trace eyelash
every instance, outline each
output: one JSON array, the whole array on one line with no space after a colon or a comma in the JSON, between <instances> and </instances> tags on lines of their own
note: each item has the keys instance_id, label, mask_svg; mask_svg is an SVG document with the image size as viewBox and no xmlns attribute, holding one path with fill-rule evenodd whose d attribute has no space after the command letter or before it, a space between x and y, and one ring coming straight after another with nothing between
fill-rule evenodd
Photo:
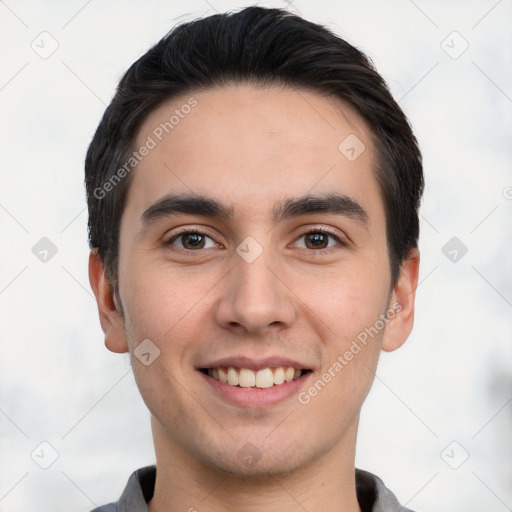
<instances>
[{"instance_id":1,"label":"eyelash","mask_svg":"<svg viewBox=\"0 0 512 512\"><path fill-rule=\"evenodd\" d=\"M299 235L296 241L310 234L315 234L320 233L334 238L339 246L346 247L348 244L340 238L338 234L326 227L320 228L313 228ZM188 234L197 234L208 237L213 240L209 233L200 228L193 229L187 229L172 235L172 237L165 241L165 245L171 245L181 236ZM331 252L339 249L338 245L322 249L304 249L314 254L322 255L331 253ZM195 250L185 249L178 247L177 249L188 253L201 252L201 249Z\"/></svg>"}]
</instances>

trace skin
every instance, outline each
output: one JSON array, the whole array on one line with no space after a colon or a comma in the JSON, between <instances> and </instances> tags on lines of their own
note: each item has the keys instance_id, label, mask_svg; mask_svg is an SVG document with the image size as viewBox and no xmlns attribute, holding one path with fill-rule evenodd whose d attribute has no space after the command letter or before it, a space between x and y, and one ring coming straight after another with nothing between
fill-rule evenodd
<instances>
[{"instance_id":1,"label":"skin","mask_svg":"<svg viewBox=\"0 0 512 512\"><path fill-rule=\"evenodd\" d=\"M156 492L148 507L153 512L187 510L232 511L359 510L354 485L355 446L360 409L372 383L380 351L393 351L402 345L412 329L419 260L416 249L402 265L398 282L392 287L387 247L384 205L372 169L375 156L369 126L347 103L311 91L243 84L192 92L198 104L139 164L134 172L120 226L119 303L115 301L100 258L93 250L90 257L90 281L97 299L107 347L114 352L130 351L137 384L151 414L157 464ZM304 362L312 371L301 391L307 390L349 347L358 334L374 324L395 303L402 308L370 342L306 405L299 403L296 394L270 407L236 406L225 401L208 386L196 365L222 357L242 355L252 358L278 355ZM368 215L366 224L351 216L329 213L304 214L275 222L271 216L275 203L309 194L321 195L336 192L356 200ZM168 193L203 194L232 207L232 219L185 214L164 217L148 224L140 220L144 211ZM149 115L138 134L137 147L176 109L186 102L190 95L170 100ZM209 235L204 249L183 249L183 237L166 244L181 228L192 232L199 228ZM355 161L349 161L337 147L350 134L355 134L367 148ZM238 245L250 235L264 250L256 260L249 264L235 252ZM147 367L132 352L146 338L160 349L160 356ZM328 248L312 248L304 234L330 228L346 245L331 237L323 238ZM250 441L260 459L250 466L236 454Z\"/></svg>"}]
</instances>

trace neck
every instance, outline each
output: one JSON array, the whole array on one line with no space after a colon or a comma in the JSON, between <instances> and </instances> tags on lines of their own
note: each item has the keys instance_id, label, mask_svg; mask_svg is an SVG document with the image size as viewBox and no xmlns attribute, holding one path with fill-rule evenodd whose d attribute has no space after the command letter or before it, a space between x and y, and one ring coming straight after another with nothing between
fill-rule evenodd
<instances>
[{"instance_id":1,"label":"neck","mask_svg":"<svg viewBox=\"0 0 512 512\"><path fill-rule=\"evenodd\" d=\"M347 432L345 437L332 449L304 467L285 474L253 477L241 477L231 473L221 471L200 460L182 447L175 444L166 435L158 421L153 418L153 433L157 458L157 473L154 496L149 504L149 512L200 512L205 509L211 512L282 512L312 512L329 510L342 512L360 512L355 489L355 472L354 465L357 424Z\"/></svg>"}]
</instances>

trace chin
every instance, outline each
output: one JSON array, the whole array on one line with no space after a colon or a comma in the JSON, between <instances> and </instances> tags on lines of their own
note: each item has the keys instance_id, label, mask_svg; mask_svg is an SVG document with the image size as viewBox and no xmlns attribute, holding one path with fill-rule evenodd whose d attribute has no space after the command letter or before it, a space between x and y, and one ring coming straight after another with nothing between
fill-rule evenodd
<instances>
[{"instance_id":1,"label":"chin","mask_svg":"<svg viewBox=\"0 0 512 512\"><path fill-rule=\"evenodd\" d=\"M220 465L218 460L215 461L215 465L211 466L215 471L229 474L231 478L238 478L246 480L264 481L288 475L304 466L304 462L295 460L291 461L289 455L284 455L278 460L266 460L267 458L263 457L253 464L231 458L229 460L225 460Z\"/></svg>"},{"instance_id":2,"label":"chin","mask_svg":"<svg viewBox=\"0 0 512 512\"><path fill-rule=\"evenodd\" d=\"M230 477L255 480L266 480L290 474L310 464L315 458L314 451L305 446L303 442L279 439L276 443L271 443L262 435L259 441L250 441L258 437L247 436L245 441L239 443L235 442L230 446L223 446L216 449L214 454L210 451L206 454L198 454L203 463L215 471L230 474ZM319 446L317 457L321 457L321 450ZM268 437L268 431L264 434Z\"/></svg>"}]
</instances>

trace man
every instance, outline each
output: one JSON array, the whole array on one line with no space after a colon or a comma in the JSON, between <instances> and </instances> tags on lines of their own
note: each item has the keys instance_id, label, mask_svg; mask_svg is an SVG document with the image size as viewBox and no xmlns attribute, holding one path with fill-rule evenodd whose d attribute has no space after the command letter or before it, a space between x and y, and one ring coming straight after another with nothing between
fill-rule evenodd
<instances>
[{"instance_id":1,"label":"man","mask_svg":"<svg viewBox=\"0 0 512 512\"><path fill-rule=\"evenodd\" d=\"M418 271L418 209L423 187L421 156L409 124L381 78L363 54L327 30L282 10L252 7L233 14L216 15L176 27L127 71L94 136L85 161L91 250L89 271L107 347L114 352L130 352L135 378L151 417L157 464L133 473L120 500L97 511L212 511L386 511L405 510L378 477L354 467L359 412L372 383L380 351L393 351L404 343L412 328Z\"/></svg>"}]
</instances>

